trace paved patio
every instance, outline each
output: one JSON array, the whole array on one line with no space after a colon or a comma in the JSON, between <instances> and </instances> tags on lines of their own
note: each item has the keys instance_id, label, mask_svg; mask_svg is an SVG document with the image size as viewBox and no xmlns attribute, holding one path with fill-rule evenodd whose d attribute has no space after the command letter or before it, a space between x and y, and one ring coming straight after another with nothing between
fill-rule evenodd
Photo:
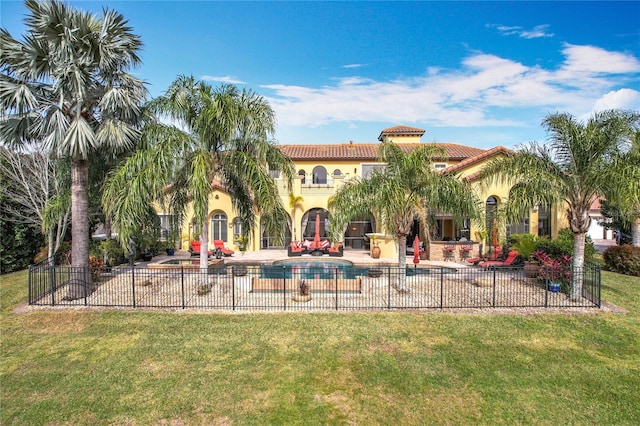
<instances>
[{"instance_id":1,"label":"paved patio","mask_svg":"<svg viewBox=\"0 0 640 426\"><path fill-rule=\"evenodd\" d=\"M287 257L287 250L279 250L270 249L248 252L244 252L236 251L233 256L228 257L224 257L224 264L231 264L272 262L277 260L290 259L307 259L311 260L330 259L343 259L348 260L355 264L366 265L380 265L397 266L396 262L386 259L375 259L371 257L368 251L348 249L344 251L344 256L340 258L331 258L328 256L317 257L317 256L304 255L299 257ZM177 251L174 256L161 255L154 257L150 262L136 262L136 267L146 268L149 263L160 263L166 260L192 258L189 252L185 251ZM417 267L436 266L444 266L452 268L465 268L472 267L472 265L451 261L433 261L421 260ZM414 266L413 259L413 255L407 255L407 266ZM195 260L198 257L192 256Z\"/></svg>"}]
</instances>

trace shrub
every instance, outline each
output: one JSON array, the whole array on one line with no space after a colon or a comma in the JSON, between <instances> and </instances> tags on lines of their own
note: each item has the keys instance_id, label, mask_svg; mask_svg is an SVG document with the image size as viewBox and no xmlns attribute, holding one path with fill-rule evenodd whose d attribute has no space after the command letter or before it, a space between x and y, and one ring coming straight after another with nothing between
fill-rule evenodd
<instances>
[{"instance_id":1,"label":"shrub","mask_svg":"<svg viewBox=\"0 0 640 426\"><path fill-rule=\"evenodd\" d=\"M627 275L636 276L640 276L640 248L630 245L611 246L603 253L603 257L607 269L609 270Z\"/></svg>"},{"instance_id":2,"label":"shrub","mask_svg":"<svg viewBox=\"0 0 640 426\"><path fill-rule=\"evenodd\" d=\"M547 239L546 238L538 240L536 247L536 251L542 251L544 252L553 258L559 258L563 256L573 256L573 251L574 235L569 228L564 228L560 230L557 238L553 240ZM592 239L586 235L584 256L585 260L592 261L596 253L595 247Z\"/></svg>"}]
</instances>

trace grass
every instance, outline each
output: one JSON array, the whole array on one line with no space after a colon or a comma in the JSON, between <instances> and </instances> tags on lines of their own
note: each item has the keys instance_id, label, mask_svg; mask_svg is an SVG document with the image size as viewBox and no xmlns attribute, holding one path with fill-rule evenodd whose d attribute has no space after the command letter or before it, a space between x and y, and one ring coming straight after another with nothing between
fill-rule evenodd
<instances>
[{"instance_id":1,"label":"grass","mask_svg":"<svg viewBox=\"0 0 640 426\"><path fill-rule=\"evenodd\" d=\"M583 424L640 425L640 279L604 272L603 298L629 311L624 315L605 313L582 315L543 314L537 315L500 315L393 313L324 314L246 314L242 315L119 311L33 311L15 314L13 308L26 300L26 271L0 277L1 341L0 376L0 424L50 425L67 424L311 424Z\"/></svg>"}]
</instances>

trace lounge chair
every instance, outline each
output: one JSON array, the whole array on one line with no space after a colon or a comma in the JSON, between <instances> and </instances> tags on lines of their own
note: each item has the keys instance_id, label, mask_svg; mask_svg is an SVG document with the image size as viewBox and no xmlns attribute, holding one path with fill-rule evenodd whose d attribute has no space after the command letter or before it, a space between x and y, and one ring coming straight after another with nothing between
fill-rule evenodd
<instances>
[{"instance_id":1,"label":"lounge chair","mask_svg":"<svg viewBox=\"0 0 640 426\"><path fill-rule=\"evenodd\" d=\"M300 256L303 254L307 254L308 250L299 242L291 242L287 248L288 256L291 257Z\"/></svg>"},{"instance_id":2,"label":"lounge chair","mask_svg":"<svg viewBox=\"0 0 640 426\"><path fill-rule=\"evenodd\" d=\"M228 249L224 246L224 242L221 240L213 240L215 250L217 255L231 256L235 253L234 250Z\"/></svg>"},{"instance_id":3,"label":"lounge chair","mask_svg":"<svg viewBox=\"0 0 640 426\"><path fill-rule=\"evenodd\" d=\"M330 257L342 257L343 255L343 251L344 249L342 244L339 244L336 248L336 246L326 249L326 254L327 252Z\"/></svg>"},{"instance_id":4,"label":"lounge chair","mask_svg":"<svg viewBox=\"0 0 640 426\"><path fill-rule=\"evenodd\" d=\"M201 254L200 253L201 245L200 241L192 241L190 244L191 251L190 249L190 251L193 256ZM210 249L208 252L208 256L211 256L213 253Z\"/></svg>"},{"instance_id":5,"label":"lounge chair","mask_svg":"<svg viewBox=\"0 0 640 426\"><path fill-rule=\"evenodd\" d=\"M518 256L518 252L512 249L508 254L507 258L503 261L486 261L479 264L484 268L497 267L505 267L512 266L512 264Z\"/></svg>"},{"instance_id":6,"label":"lounge chair","mask_svg":"<svg viewBox=\"0 0 640 426\"><path fill-rule=\"evenodd\" d=\"M467 259L467 262L474 264L472 265L477 265L481 262L490 261L497 261L502 252L502 248L498 246L490 256L486 257L475 257Z\"/></svg>"}]
</instances>

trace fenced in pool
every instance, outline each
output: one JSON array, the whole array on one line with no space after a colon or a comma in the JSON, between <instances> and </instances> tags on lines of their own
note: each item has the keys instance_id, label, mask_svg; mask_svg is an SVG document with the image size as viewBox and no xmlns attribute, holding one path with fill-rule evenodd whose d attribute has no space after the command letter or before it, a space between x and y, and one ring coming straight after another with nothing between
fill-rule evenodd
<instances>
[{"instance_id":1,"label":"fenced in pool","mask_svg":"<svg viewBox=\"0 0 640 426\"><path fill-rule=\"evenodd\" d=\"M580 273L583 281L582 296L577 300L570 300L571 282L556 282L550 272L542 268L535 278L526 277L522 268L504 268L488 270L480 268L464 268L459 269L435 267L402 268L376 265L352 265L332 263L320 266L270 264L240 265L221 265L206 271L181 267L177 269L145 269L128 267L108 270L80 270L65 266L33 265L29 272L29 305L83 306L235 310L370 310L466 308L553 307L599 307L601 303L601 288L600 267L588 264ZM93 277L93 281L84 279L84 289L78 298L77 289L73 300L68 300L71 277ZM569 271L564 276L573 276L577 271Z\"/></svg>"}]
</instances>

